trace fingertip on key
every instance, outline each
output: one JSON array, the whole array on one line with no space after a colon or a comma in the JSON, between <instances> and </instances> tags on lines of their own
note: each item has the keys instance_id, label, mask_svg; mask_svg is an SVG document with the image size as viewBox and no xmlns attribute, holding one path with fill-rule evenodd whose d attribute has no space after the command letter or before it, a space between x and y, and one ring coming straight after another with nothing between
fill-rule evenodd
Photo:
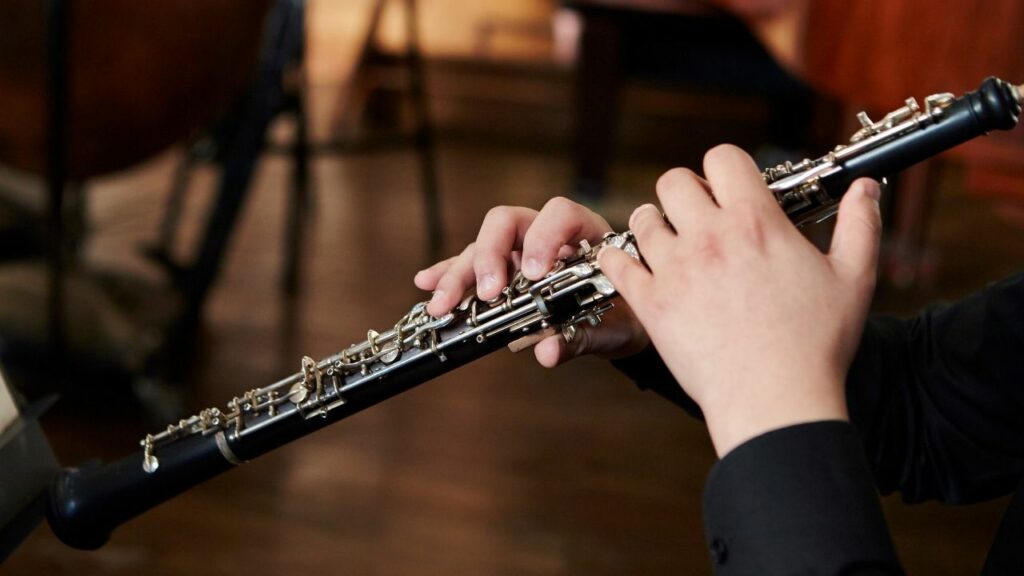
<instances>
[{"instance_id":1,"label":"fingertip on key","mask_svg":"<svg viewBox=\"0 0 1024 576\"><path fill-rule=\"evenodd\" d=\"M478 296L485 300L491 298L495 295L494 293L498 287L498 282L496 276L488 272L477 279L477 292Z\"/></svg>"},{"instance_id":2,"label":"fingertip on key","mask_svg":"<svg viewBox=\"0 0 1024 576\"><path fill-rule=\"evenodd\" d=\"M544 273L544 267L542 262L536 257L531 256L524 258L522 266L522 272L527 278L536 279Z\"/></svg>"},{"instance_id":3,"label":"fingertip on key","mask_svg":"<svg viewBox=\"0 0 1024 576\"><path fill-rule=\"evenodd\" d=\"M433 316L440 316L445 312L441 308L447 295L444 290L435 290L427 306L427 312Z\"/></svg>"}]
</instances>

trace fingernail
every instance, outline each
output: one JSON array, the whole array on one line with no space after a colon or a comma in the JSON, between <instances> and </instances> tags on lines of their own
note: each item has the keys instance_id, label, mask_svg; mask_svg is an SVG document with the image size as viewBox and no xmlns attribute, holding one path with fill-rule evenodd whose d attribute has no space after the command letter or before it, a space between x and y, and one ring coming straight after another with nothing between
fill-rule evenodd
<instances>
[{"instance_id":1,"label":"fingernail","mask_svg":"<svg viewBox=\"0 0 1024 576\"><path fill-rule=\"evenodd\" d=\"M432 294L431 303L435 303L440 301L446 296L446 292L443 290L435 290Z\"/></svg>"},{"instance_id":2,"label":"fingernail","mask_svg":"<svg viewBox=\"0 0 1024 576\"><path fill-rule=\"evenodd\" d=\"M876 201L880 201L881 192L881 188L877 182L870 182L866 183L864 192L866 196Z\"/></svg>"},{"instance_id":3,"label":"fingernail","mask_svg":"<svg viewBox=\"0 0 1024 576\"><path fill-rule=\"evenodd\" d=\"M490 293L497 285L497 280L494 274L485 274L477 280L477 292L481 295Z\"/></svg>"},{"instance_id":4,"label":"fingernail","mask_svg":"<svg viewBox=\"0 0 1024 576\"><path fill-rule=\"evenodd\" d=\"M637 217L642 211L652 209L657 209L652 203L647 203L640 206L634 210L629 219L628 225L631 230L634 226L635 221Z\"/></svg>"},{"instance_id":5,"label":"fingernail","mask_svg":"<svg viewBox=\"0 0 1024 576\"><path fill-rule=\"evenodd\" d=\"M535 257L528 257L523 261L522 272L529 278L535 278L541 275L544 271L540 260Z\"/></svg>"}]
</instances>

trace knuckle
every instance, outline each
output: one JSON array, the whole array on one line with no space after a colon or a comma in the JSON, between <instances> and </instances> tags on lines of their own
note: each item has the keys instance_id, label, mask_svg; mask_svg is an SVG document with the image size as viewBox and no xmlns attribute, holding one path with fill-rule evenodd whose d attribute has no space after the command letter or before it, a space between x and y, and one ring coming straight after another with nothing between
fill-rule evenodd
<instances>
[{"instance_id":1,"label":"knuckle","mask_svg":"<svg viewBox=\"0 0 1024 576\"><path fill-rule=\"evenodd\" d=\"M545 230L539 231L549 235L556 232L563 233L569 230L576 229L584 225L592 213L589 209L565 197L558 196L549 200L542 211L547 213L549 217L548 222L557 224L557 226L550 226Z\"/></svg>"},{"instance_id":2,"label":"knuckle","mask_svg":"<svg viewBox=\"0 0 1024 576\"><path fill-rule=\"evenodd\" d=\"M697 179L696 173L687 168L677 167L669 170L660 176L656 184L656 192L660 195L671 191L682 185L688 180Z\"/></svg>"},{"instance_id":3,"label":"knuckle","mask_svg":"<svg viewBox=\"0 0 1024 576\"><path fill-rule=\"evenodd\" d=\"M487 273L497 273L504 270L505 266L505 260L499 255L491 253L478 252L475 257L472 263L472 267L476 275L480 276Z\"/></svg>"},{"instance_id":4,"label":"knuckle","mask_svg":"<svg viewBox=\"0 0 1024 576\"><path fill-rule=\"evenodd\" d=\"M493 224L502 224L507 223L513 220L513 208L505 205L500 205L490 208L485 216L484 221Z\"/></svg>"},{"instance_id":5,"label":"knuckle","mask_svg":"<svg viewBox=\"0 0 1024 576\"><path fill-rule=\"evenodd\" d=\"M731 144L719 144L706 152L703 159L703 163L705 174L710 174L720 168L728 165L731 160L734 160L737 156L745 154L737 147Z\"/></svg>"},{"instance_id":6,"label":"knuckle","mask_svg":"<svg viewBox=\"0 0 1024 576\"><path fill-rule=\"evenodd\" d=\"M470 286L466 278L453 274L447 274L438 285L438 289L444 292L449 300L456 300L462 297L463 294Z\"/></svg>"},{"instance_id":7,"label":"knuckle","mask_svg":"<svg viewBox=\"0 0 1024 576\"><path fill-rule=\"evenodd\" d=\"M705 161L714 160L721 160L739 154L743 154L742 150L733 144L725 143L723 144L719 144L707 151L704 157Z\"/></svg>"},{"instance_id":8,"label":"knuckle","mask_svg":"<svg viewBox=\"0 0 1024 576\"><path fill-rule=\"evenodd\" d=\"M572 211L580 206L579 205L567 198L562 196L555 196L547 201L541 211L554 212L565 212Z\"/></svg>"},{"instance_id":9,"label":"knuckle","mask_svg":"<svg viewBox=\"0 0 1024 576\"><path fill-rule=\"evenodd\" d=\"M462 289L458 285L458 281L452 274L447 274L441 278L437 284L436 290L445 294L450 295L458 292Z\"/></svg>"},{"instance_id":10,"label":"knuckle","mask_svg":"<svg viewBox=\"0 0 1024 576\"><path fill-rule=\"evenodd\" d=\"M709 231L705 231L694 238L694 253L705 263L723 260L724 255L723 248L721 244L721 240L718 235Z\"/></svg>"},{"instance_id":11,"label":"knuckle","mask_svg":"<svg viewBox=\"0 0 1024 576\"><path fill-rule=\"evenodd\" d=\"M527 230L524 242L524 252L554 256L566 239L582 226L586 216L586 208L564 197L557 196L548 200L534 224Z\"/></svg>"}]
</instances>

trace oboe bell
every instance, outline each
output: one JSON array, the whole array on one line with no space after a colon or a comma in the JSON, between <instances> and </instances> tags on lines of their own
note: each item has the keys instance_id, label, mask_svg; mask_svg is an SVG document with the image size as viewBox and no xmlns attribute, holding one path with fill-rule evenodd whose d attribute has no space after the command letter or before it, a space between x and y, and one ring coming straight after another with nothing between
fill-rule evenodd
<instances>
[{"instance_id":1,"label":"oboe bell","mask_svg":"<svg viewBox=\"0 0 1024 576\"><path fill-rule=\"evenodd\" d=\"M608 235L595 247L583 242L575 255L563 260L544 278L534 282L517 273L500 297L486 303L471 295L444 317L430 317L423 302L416 305L387 331L368 331L366 339L320 361L304 357L297 373L265 387L250 390L226 403L225 408L208 408L141 440L139 451L115 463L65 470L50 487L48 520L55 534L70 547L98 549L121 524L213 476L510 344L517 348L530 343L530 337L545 330L571 337L580 323L598 324L618 293L602 272L595 256L603 246L612 245L640 258L634 237L628 232ZM990 77L976 90L957 98L948 93L928 96L921 105L913 99L875 122L866 114L857 115L862 127L846 142L820 158L782 164L762 173L768 189L796 226L830 217L850 184L860 176L880 179L987 132L1017 126L1023 103L1024 88Z\"/></svg>"}]
</instances>

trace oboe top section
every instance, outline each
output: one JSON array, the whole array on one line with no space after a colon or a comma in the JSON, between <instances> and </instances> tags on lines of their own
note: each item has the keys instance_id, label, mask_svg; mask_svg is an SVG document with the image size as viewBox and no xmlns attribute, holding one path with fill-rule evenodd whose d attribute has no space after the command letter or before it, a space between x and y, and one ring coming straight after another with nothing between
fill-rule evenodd
<instances>
[{"instance_id":1,"label":"oboe top section","mask_svg":"<svg viewBox=\"0 0 1024 576\"><path fill-rule=\"evenodd\" d=\"M903 105L874 122L865 111L856 115L861 126L847 141L820 158L786 163L767 169L763 174L766 182L782 208L798 226L828 218L836 211L840 198L855 179L862 177L881 179L909 166L994 129L1011 129L1017 124L1024 101L1023 88L992 77L983 82L979 89L957 98L949 92L927 96L921 105L915 98L908 98Z\"/></svg>"}]
</instances>

